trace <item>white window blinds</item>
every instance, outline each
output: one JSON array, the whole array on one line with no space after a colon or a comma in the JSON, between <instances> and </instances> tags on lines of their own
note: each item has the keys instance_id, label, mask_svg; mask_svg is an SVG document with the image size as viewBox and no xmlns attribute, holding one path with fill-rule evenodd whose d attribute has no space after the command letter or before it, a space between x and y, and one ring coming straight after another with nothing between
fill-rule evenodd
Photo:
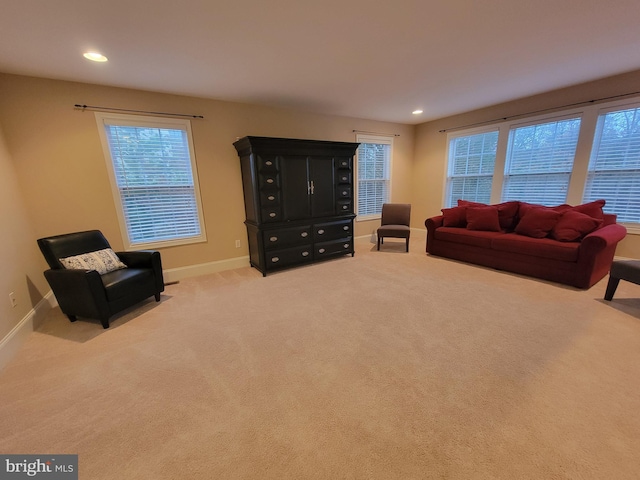
<instances>
[{"instance_id":1,"label":"white window blinds","mask_svg":"<svg viewBox=\"0 0 640 480\"><path fill-rule=\"evenodd\" d=\"M359 217L376 216L381 215L382 205L389 201L390 191L390 174L391 140L386 138L359 137L360 143L357 154L357 173L358 177L357 192L357 213Z\"/></svg>"},{"instance_id":2,"label":"white window blinds","mask_svg":"<svg viewBox=\"0 0 640 480\"><path fill-rule=\"evenodd\" d=\"M597 125L584 195L585 202L601 199L606 199L604 210L618 215L617 221L631 223L640 223L640 107L610 112L599 116Z\"/></svg>"},{"instance_id":3,"label":"white window blinds","mask_svg":"<svg viewBox=\"0 0 640 480\"><path fill-rule=\"evenodd\" d=\"M457 206L457 200L461 199L483 203L490 203L493 174L495 165L498 136L498 130L489 132L459 137L451 139L449 143L449 153L446 202L446 207Z\"/></svg>"},{"instance_id":4,"label":"white window blinds","mask_svg":"<svg viewBox=\"0 0 640 480\"><path fill-rule=\"evenodd\" d=\"M170 124L140 119L128 121L102 116L103 126L110 155L113 177L118 191L121 218L126 228L129 247L158 243L173 244L204 240L195 172L195 163L192 158L188 121L173 120Z\"/></svg>"},{"instance_id":5,"label":"white window blinds","mask_svg":"<svg viewBox=\"0 0 640 480\"><path fill-rule=\"evenodd\" d=\"M546 205L556 205L565 203L574 160L581 122L580 117L510 129L505 168L505 175L502 194L502 201L517 200Z\"/></svg>"}]
</instances>

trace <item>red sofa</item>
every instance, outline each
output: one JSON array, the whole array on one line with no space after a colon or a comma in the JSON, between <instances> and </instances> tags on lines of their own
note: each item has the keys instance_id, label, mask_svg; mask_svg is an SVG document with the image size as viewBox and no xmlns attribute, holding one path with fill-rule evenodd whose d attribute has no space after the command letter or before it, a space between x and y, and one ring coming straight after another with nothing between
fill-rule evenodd
<instances>
[{"instance_id":1,"label":"red sofa","mask_svg":"<svg viewBox=\"0 0 640 480\"><path fill-rule=\"evenodd\" d=\"M616 246L626 235L626 228L616 223L616 215L603 213L604 199L577 206L561 205L554 208L514 201L493 205L487 205L460 200L457 207L442 210L442 214L426 219L427 234L426 249L428 254L454 259L582 288L589 288L607 275L614 257Z\"/></svg>"}]
</instances>

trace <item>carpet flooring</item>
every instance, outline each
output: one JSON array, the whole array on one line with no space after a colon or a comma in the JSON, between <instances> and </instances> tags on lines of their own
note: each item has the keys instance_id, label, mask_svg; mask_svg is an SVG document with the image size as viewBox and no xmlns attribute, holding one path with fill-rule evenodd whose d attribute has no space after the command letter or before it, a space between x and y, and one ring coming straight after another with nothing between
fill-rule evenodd
<instances>
[{"instance_id":1,"label":"carpet flooring","mask_svg":"<svg viewBox=\"0 0 640 480\"><path fill-rule=\"evenodd\" d=\"M107 331L90 319L71 323L55 308L0 375L0 453L41 454L78 453L81 480L137 479L638 479L640 457L640 287L622 281L613 302L603 301L606 279L586 291L425 255L423 233L414 233L409 254L402 243L388 240L379 253L368 239L356 240L356 255L263 277L250 267L185 280L167 287L159 304L151 300L115 318Z\"/></svg>"}]
</instances>

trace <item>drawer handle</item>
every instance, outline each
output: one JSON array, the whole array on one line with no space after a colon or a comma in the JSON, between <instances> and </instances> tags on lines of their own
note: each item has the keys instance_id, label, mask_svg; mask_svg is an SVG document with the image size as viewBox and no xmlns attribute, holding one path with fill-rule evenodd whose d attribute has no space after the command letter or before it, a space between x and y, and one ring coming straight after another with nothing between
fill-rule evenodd
<instances>
[{"instance_id":1,"label":"drawer handle","mask_svg":"<svg viewBox=\"0 0 640 480\"><path fill-rule=\"evenodd\" d=\"M267 181L267 183L271 184L274 183L274 179L272 178L268 178Z\"/></svg>"},{"instance_id":2,"label":"drawer handle","mask_svg":"<svg viewBox=\"0 0 640 480\"><path fill-rule=\"evenodd\" d=\"M325 252L325 249L323 248L321 248L317 251L321 254Z\"/></svg>"},{"instance_id":3,"label":"drawer handle","mask_svg":"<svg viewBox=\"0 0 640 480\"><path fill-rule=\"evenodd\" d=\"M342 195L345 196L349 195L348 194L348 191L342 191Z\"/></svg>"},{"instance_id":4,"label":"drawer handle","mask_svg":"<svg viewBox=\"0 0 640 480\"><path fill-rule=\"evenodd\" d=\"M273 236L268 239L272 242L276 242L278 239L278 237L277 236Z\"/></svg>"},{"instance_id":5,"label":"drawer handle","mask_svg":"<svg viewBox=\"0 0 640 480\"><path fill-rule=\"evenodd\" d=\"M344 161L342 161L341 164L341 166L345 167L348 166L348 162Z\"/></svg>"},{"instance_id":6,"label":"drawer handle","mask_svg":"<svg viewBox=\"0 0 640 480\"><path fill-rule=\"evenodd\" d=\"M343 210L347 210L348 209L348 205L343 205L342 208Z\"/></svg>"},{"instance_id":7,"label":"drawer handle","mask_svg":"<svg viewBox=\"0 0 640 480\"><path fill-rule=\"evenodd\" d=\"M342 246L346 249L349 248L350 244L346 243Z\"/></svg>"},{"instance_id":8,"label":"drawer handle","mask_svg":"<svg viewBox=\"0 0 640 480\"><path fill-rule=\"evenodd\" d=\"M306 238L308 236L308 232L302 232L301 235L301 237Z\"/></svg>"},{"instance_id":9,"label":"drawer handle","mask_svg":"<svg viewBox=\"0 0 640 480\"><path fill-rule=\"evenodd\" d=\"M308 251L304 251L303 253L302 251L302 256L305 257L306 257L310 254L309 253Z\"/></svg>"},{"instance_id":10,"label":"drawer handle","mask_svg":"<svg viewBox=\"0 0 640 480\"><path fill-rule=\"evenodd\" d=\"M271 195L270 195L266 198L270 201L271 201L275 200L275 196Z\"/></svg>"},{"instance_id":11,"label":"drawer handle","mask_svg":"<svg viewBox=\"0 0 640 480\"><path fill-rule=\"evenodd\" d=\"M277 214L275 212L271 212L270 214L269 212L269 216L272 218L276 217Z\"/></svg>"},{"instance_id":12,"label":"drawer handle","mask_svg":"<svg viewBox=\"0 0 640 480\"><path fill-rule=\"evenodd\" d=\"M325 232L325 230L323 229L319 229L317 233L320 235L324 234Z\"/></svg>"},{"instance_id":13,"label":"drawer handle","mask_svg":"<svg viewBox=\"0 0 640 480\"><path fill-rule=\"evenodd\" d=\"M267 161L264 163L268 166L272 166L273 164L273 162L271 161Z\"/></svg>"},{"instance_id":14,"label":"drawer handle","mask_svg":"<svg viewBox=\"0 0 640 480\"><path fill-rule=\"evenodd\" d=\"M342 178L341 176L341 181L346 182L348 179L348 177L344 176Z\"/></svg>"},{"instance_id":15,"label":"drawer handle","mask_svg":"<svg viewBox=\"0 0 640 480\"><path fill-rule=\"evenodd\" d=\"M275 256L276 257L272 257L271 261L273 262L271 263L275 263L279 261L280 260L279 257Z\"/></svg>"},{"instance_id":16,"label":"drawer handle","mask_svg":"<svg viewBox=\"0 0 640 480\"><path fill-rule=\"evenodd\" d=\"M350 230L349 229L349 226L343 226L343 230L346 231Z\"/></svg>"}]
</instances>

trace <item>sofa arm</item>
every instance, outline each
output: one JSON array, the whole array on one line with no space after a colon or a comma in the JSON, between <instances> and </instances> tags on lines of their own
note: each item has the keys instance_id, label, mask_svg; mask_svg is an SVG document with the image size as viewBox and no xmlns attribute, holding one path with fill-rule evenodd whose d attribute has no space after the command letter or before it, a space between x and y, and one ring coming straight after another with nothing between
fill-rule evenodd
<instances>
[{"instance_id":1,"label":"sofa arm","mask_svg":"<svg viewBox=\"0 0 640 480\"><path fill-rule=\"evenodd\" d=\"M581 249L586 249L593 252L606 249L608 247L614 246L625 238L627 231L625 227L619 224L609 224L585 236L581 243Z\"/></svg>"},{"instance_id":2,"label":"sofa arm","mask_svg":"<svg viewBox=\"0 0 640 480\"><path fill-rule=\"evenodd\" d=\"M444 217L441 215L437 216L436 216L429 218L428 217L425 221L425 225L427 229L427 230L431 230L433 231L438 228L442 226L443 226L443 221Z\"/></svg>"},{"instance_id":3,"label":"sofa arm","mask_svg":"<svg viewBox=\"0 0 640 480\"><path fill-rule=\"evenodd\" d=\"M64 269L50 269L43 273L50 286L63 313L67 315L75 315L101 319L110 317L110 310L106 296L106 292L100 274L94 270Z\"/></svg>"}]
</instances>

